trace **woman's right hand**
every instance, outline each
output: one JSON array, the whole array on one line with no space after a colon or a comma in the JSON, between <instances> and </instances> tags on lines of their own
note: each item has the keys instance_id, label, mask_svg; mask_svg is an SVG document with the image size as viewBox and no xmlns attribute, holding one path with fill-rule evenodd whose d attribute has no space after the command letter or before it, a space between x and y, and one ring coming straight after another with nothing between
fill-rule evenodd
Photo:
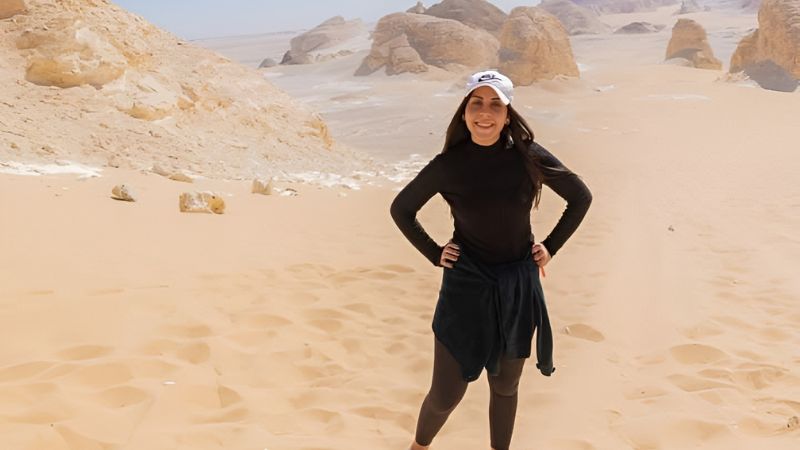
<instances>
[{"instance_id":1,"label":"woman's right hand","mask_svg":"<svg viewBox=\"0 0 800 450\"><path fill-rule=\"evenodd\" d=\"M451 241L449 241L444 247L440 259L440 265L447 268L453 268L453 263L455 263L460 255L460 250L459 246Z\"/></svg>"}]
</instances>

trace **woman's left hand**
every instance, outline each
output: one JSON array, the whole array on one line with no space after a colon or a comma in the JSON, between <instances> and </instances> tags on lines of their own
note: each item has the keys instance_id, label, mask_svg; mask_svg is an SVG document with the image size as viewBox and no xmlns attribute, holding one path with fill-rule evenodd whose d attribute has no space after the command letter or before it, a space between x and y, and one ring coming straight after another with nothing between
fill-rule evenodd
<instances>
[{"instance_id":1,"label":"woman's left hand","mask_svg":"<svg viewBox=\"0 0 800 450\"><path fill-rule=\"evenodd\" d=\"M539 267L543 267L550 261L551 257L549 252L544 245L540 243L537 243L532 246L532 253L533 259Z\"/></svg>"}]
</instances>

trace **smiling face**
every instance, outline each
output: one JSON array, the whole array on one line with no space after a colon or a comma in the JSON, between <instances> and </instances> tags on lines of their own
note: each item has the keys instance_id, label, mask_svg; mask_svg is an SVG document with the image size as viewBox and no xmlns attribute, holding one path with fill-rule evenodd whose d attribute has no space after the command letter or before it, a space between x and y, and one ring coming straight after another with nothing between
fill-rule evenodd
<instances>
[{"instance_id":1,"label":"smiling face","mask_svg":"<svg viewBox=\"0 0 800 450\"><path fill-rule=\"evenodd\" d=\"M508 107L502 103L496 92L491 87L485 86L481 86L473 91L467 103L464 115L464 119L467 127L470 132L472 141L477 144L487 146L494 144L499 138L508 117Z\"/></svg>"}]
</instances>

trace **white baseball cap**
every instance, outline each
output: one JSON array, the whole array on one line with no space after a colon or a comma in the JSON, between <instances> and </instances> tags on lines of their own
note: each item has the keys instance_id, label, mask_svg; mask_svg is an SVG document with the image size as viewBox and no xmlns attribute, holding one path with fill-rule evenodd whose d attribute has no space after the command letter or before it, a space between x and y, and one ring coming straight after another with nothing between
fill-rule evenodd
<instances>
[{"instance_id":1,"label":"white baseball cap","mask_svg":"<svg viewBox=\"0 0 800 450\"><path fill-rule=\"evenodd\" d=\"M510 104L513 97L513 83L508 77L495 70L487 70L478 72L470 76L466 84L467 91L465 95L466 96L479 87L486 86L493 88L505 106Z\"/></svg>"}]
</instances>

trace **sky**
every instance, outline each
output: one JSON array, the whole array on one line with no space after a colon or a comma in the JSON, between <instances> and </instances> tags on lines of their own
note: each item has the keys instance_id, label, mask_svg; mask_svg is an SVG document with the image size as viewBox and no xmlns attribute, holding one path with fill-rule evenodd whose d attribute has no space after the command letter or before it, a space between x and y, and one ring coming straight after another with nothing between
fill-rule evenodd
<instances>
[{"instance_id":1,"label":"sky","mask_svg":"<svg viewBox=\"0 0 800 450\"><path fill-rule=\"evenodd\" d=\"M416 0L227 0L111 0L116 4L143 17L150 22L185 39L193 39L309 29L334 16L340 15L347 19L360 18L368 22L372 22L389 13L404 11L415 4ZM491 0L493 4L507 12L517 6L535 6L540 0ZM437 1L422 1L426 8Z\"/></svg>"}]
</instances>

